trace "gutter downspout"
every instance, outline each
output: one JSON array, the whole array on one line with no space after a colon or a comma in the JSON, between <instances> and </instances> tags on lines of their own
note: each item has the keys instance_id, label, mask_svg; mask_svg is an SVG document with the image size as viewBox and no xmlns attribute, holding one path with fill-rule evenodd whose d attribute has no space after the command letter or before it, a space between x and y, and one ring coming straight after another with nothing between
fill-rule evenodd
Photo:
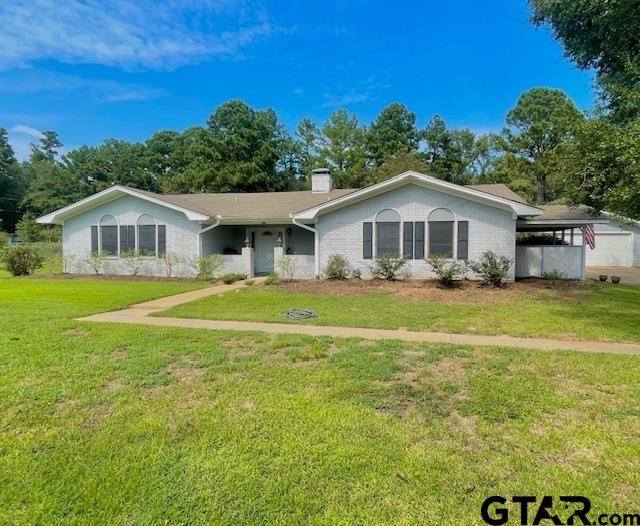
<instances>
[{"instance_id":1,"label":"gutter downspout","mask_svg":"<svg viewBox=\"0 0 640 526\"><path fill-rule=\"evenodd\" d=\"M295 217L291 216L293 224L299 227L314 233L314 251L315 273L315 278L318 279L320 278L320 259L319 250L320 246L319 241L319 236L317 228L313 228L307 225L298 222Z\"/></svg>"},{"instance_id":2,"label":"gutter downspout","mask_svg":"<svg viewBox=\"0 0 640 526\"><path fill-rule=\"evenodd\" d=\"M202 256L203 242L202 234L206 233L206 232L211 230L214 229L220 225L222 219L222 215L216 215L215 218L215 222L211 225L207 226L206 228L202 229L198 232L199 242L199 255Z\"/></svg>"}]
</instances>

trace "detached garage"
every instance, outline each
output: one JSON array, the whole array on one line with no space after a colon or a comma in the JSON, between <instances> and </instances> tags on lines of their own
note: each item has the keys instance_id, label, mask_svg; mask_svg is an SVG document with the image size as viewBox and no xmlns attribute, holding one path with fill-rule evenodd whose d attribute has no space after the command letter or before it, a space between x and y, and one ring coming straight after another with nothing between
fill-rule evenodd
<instances>
[{"instance_id":1,"label":"detached garage","mask_svg":"<svg viewBox=\"0 0 640 526\"><path fill-rule=\"evenodd\" d=\"M592 224L595 232L596 246L593 250L587 247L585 253L585 265L598 267L613 266L623 267L640 266L640 223L624 224L618 222L609 214L605 213L594 215L589 208L583 206L572 208L565 205L545 205L543 215L526 221L519 221L518 226L525 230L548 226L550 232L555 234L559 245L566 244L570 238L574 245L583 245L581 228L577 227Z\"/></svg>"}]
</instances>

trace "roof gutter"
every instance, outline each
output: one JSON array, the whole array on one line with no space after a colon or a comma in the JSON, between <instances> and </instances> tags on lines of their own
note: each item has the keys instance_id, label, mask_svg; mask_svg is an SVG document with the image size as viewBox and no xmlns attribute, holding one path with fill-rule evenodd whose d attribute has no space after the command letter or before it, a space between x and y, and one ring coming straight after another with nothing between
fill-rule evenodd
<instances>
[{"instance_id":1,"label":"roof gutter","mask_svg":"<svg viewBox=\"0 0 640 526\"><path fill-rule=\"evenodd\" d=\"M315 276L316 280L320 278L320 271L319 234L317 228L314 228L299 222L297 220L294 216L291 215L292 223L297 226L313 233L314 235L314 250Z\"/></svg>"}]
</instances>

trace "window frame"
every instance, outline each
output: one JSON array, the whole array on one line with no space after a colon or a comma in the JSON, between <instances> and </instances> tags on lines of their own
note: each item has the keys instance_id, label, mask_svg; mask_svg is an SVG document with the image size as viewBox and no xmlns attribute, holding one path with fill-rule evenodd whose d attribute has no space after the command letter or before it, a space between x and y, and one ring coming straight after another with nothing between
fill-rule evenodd
<instances>
[{"instance_id":1,"label":"window frame","mask_svg":"<svg viewBox=\"0 0 640 526\"><path fill-rule=\"evenodd\" d=\"M159 224L155 215L149 212L144 212L137 217L135 224L135 242L136 252L140 254L141 257L151 259L158 259L159 255L159 240L158 236L159 230ZM140 245L140 226L154 226L154 249L153 253L143 254ZM149 224L140 224L140 221L145 215L153 219L153 225ZM166 246L166 238L165 240L165 248Z\"/></svg>"},{"instance_id":2,"label":"window frame","mask_svg":"<svg viewBox=\"0 0 640 526\"><path fill-rule=\"evenodd\" d=\"M396 253L386 254L395 257L401 257L403 253L403 220L401 215L395 208L383 208L376 213L373 223L372 252L374 259L380 255L379 248L379 230L378 225L383 224L392 224L396 225L397 231L397 242ZM397 221L380 221L379 217L388 212L393 213Z\"/></svg>"},{"instance_id":3,"label":"window frame","mask_svg":"<svg viewBox=\"0 0 640 526\"><path fill-rule=\"evenodd\" d=\"M118 259L120 252L120 225L118 219L112 214L107 213L102 216L98 222L97 228L98 253L105 253L107 258L114 259ZM103 238L103 227L111 227L115 228L116 232L116 242L115 249L114 253L106 254L106 250L104 249ZM103 223L106 218L111 218L115 224L105 225Z\"/></svg>"},{"instance_id":4,"label":"window frame","mask_svg":"<svg viewBox=\"0 0 640 526\"><path fill-rule=\"evenodd\" d=\"M426 237L425 244L426 257L432 257L432 237L431 225L437 223L447 223L451 225L451 252L445 256L438 254L438 256L451 260L457 260L458 245L458 231L458 219L454 212L448 208L443 207L439 207L430 211L427 217L425 237ZM450 219L445 220L441 219L432 219L433 216L437 217L443 213L449 215Z\"/></svg>"}]
</instances>

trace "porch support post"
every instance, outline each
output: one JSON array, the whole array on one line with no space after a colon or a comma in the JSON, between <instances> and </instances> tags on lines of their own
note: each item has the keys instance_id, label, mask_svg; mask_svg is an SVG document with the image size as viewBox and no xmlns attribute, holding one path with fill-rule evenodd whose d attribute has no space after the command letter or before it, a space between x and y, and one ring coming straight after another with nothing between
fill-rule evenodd
<instances>
[{"instance_id":1,"label":"porch support post","mask_svg":"<svg viewBox=\"0 0 640 526\"><path fill-rule=\"evenodd\" d=\"M246 246L242 248L242 256L244 273L250 278L254 277L255 273L255 260L254 251L253 247Z\"/></svg>"},{"instance_id":2,"label":"porch support post","mask_svg":"<svg viewBox=\"0 0 640 526\"><path fill-rule=\"evenodd\" d=\"M280 260L284 257L284 247L276 245L273 250L273 254L274 272L279 275L278 268Z\"/></svg>"},{"instance_id":3,"label":"porch support post","mask_svg":"<svg viewBox=\"0 0 640 526\"><path fill-rule=\"evenodd\" d=\"M299 227L309 231L314 234L314 252L315 274L315 278L318 279L320 278L320 245L319 234L317 228L313 228L307 225L298 222L295 217L291 216L293 224Z\"/></svg>"}]
</instances>

